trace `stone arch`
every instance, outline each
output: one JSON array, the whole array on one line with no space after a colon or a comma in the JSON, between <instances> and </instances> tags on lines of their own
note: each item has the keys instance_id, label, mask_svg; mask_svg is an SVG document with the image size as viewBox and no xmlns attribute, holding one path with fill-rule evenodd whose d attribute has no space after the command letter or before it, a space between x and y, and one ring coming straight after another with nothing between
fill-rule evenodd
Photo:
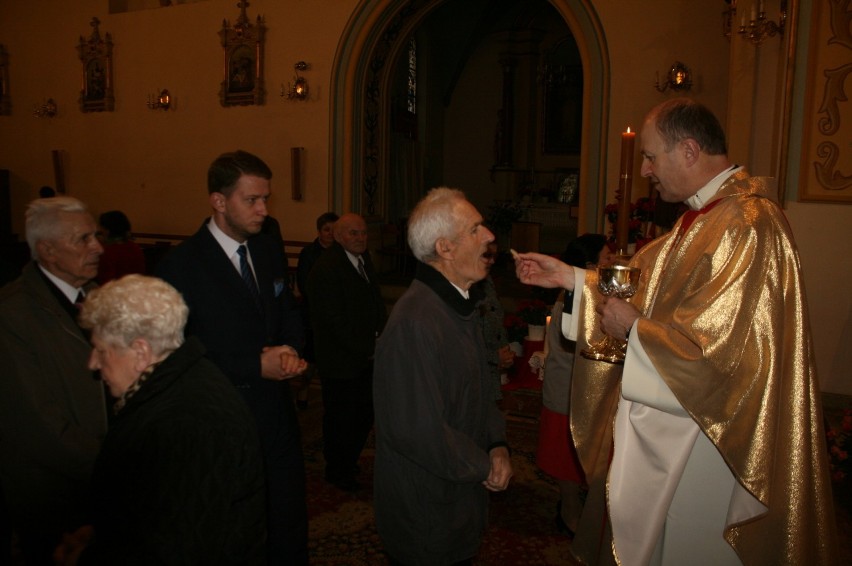
<instances>
[{"instance_id":1,"label":"stone arch","mask_svg":"<svg viewBox=\"0 0 852 566\"><path fill-rule=\"evenodd\" d=\"M352 210L370 216L381 212L373 208L382 196L382 157L387 151L384 119L389 102L387 89L383 88L390 73L388 62L393 60L408 35L431 10L441 4L444 0L361 0L342 35L333 63L330 89L331 105L329 167L329 208L342 211ZM581 170L580 232L601 230L605 194L606 140L610 79L610 63L602 27L590 0L549 0L550 4L559 12L574 36L580 52L584 71L583 105L584 109L583 134L580 156Z\"/></svg>"}]
</instances>

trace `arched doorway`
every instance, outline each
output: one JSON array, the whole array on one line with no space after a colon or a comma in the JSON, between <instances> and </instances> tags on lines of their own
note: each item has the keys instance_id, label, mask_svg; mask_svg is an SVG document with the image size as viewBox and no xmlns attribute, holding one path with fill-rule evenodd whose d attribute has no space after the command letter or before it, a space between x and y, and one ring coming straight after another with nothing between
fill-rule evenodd
<instances>
[{"instance_id":1,"label":"arched doorway","mask_svg":"<svg viewBox=\"0 0 852 566\"><path fill-rule=\"evenodd\" d=\"M335 58L331 89L333 103L330 142L330 206L338 210L355 210L373 219L386 219L391 208L388 199L390 182L406 174L398 167L399 145L392 150L393 78L398 70L395 63L403 60L411 38L447 3L437 0L365 0L355 11L343 36ZM548 9L556 11L573 37L582 67L582 121L580 151L576 158L580 176L579 231L598 230L603 204L603 133L606 129L605 101L609 98L608 58L596 14L587 0L550 0ZM499 14L498 10L516 11L526 3L521 0L486 1L488 10L480 13ZM429 164L416 163L421 186L408 187L415 192L429 189ZM453 74L453 58L470 56L470 52L454 53L448 58L449 78L430 82L442 84L459 78ZM487 22L478 21L473 29L488 30ZM528 156L513 163L526 167L530 160ZM494 133L496 121L495 115L486 128ZM476 10L477 3L465 2L468 10ZM433 101L441 96L441 91L428 94ZM518 36L508 38L509 43L517 44ZM459 51L471 48L463 42ZM496 154L498 142L495 138L493 146ZM440 50L431 49L433 56Z\"/></svg>"}]
</instances>

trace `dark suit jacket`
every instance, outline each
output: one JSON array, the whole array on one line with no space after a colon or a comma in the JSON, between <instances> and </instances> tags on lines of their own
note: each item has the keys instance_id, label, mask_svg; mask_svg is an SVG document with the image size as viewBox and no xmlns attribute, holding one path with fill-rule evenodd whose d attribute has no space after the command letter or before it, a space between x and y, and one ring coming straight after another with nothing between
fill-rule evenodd
<instances>
[{"instance_id":1,"label":"dark suit jacket","mask_svg":"<svg viewBox=\"0 0 852 566\"><path fill-rule=\"evenodd\" d=\"M348 379L357 377L371 362L374 354L376 335L383 329L387 314L369 254L364 254L365 267L370 283L364 280L350 261L343 247L336 242L320 256L310 273L308 282L311 319L318 368L323 378Z\"/></svg>"},{"instance_id":2,"label":"dark suit jacket","mask_svg":"<svg viewBox=\"0 0 852 566\"><path fill-rule=\"evenodd\" d=\"M72 521L86 506L87 489L92 467L107 429L106 409L103 386L87 367L91 346L71 315L73 307L43 275L35 263L30 263L24 269L21 277L0 290L0 482L15 520L23 516L43 523L47 529L53 519Z\"/></svg>"},{"instance_id":3,"label":"dark suit jacket","mask_svg":"<svg viewBox=\"0 0 852 566\"><path fill-rule=\"evenodd\" d=\"M304 333L299 310L288 285L280 242L262 233L247 241L263 307L258 308L241 276L210 232L206 221L198 231L164 258L158 267L158 275L176 287L182 294L190 309L185 335L198 337L207 350L207 355L236 386L256 418L262 446L267 477L268 558L270 564L307 564L307 514L305 498L305 475L299 426L288 381L271 381L261 377L260 354L264 346L289 345L301 352Z\"/></svg>"},{"instance_id":4,"label":"dark suit jacket","mask_svg":"<svg viewBox=\"0 0 852 566\"><path fill-rule=\"evenodd\" d=\"M286 344L302 351L303 331L299 311L288 285L280 255L280 245L268 236L260 235L251 238L247 241L264 309L260 312L242 278L211 233L206 220L198 231L164 258L158 266L157 275L176 287L182 294L191 312L185 331L187 336L197 336L206 348L207 354L243 394L257 417L263 435L269 425L277 422L282 410L288 415L292 413L293 424L297 427L291 403L282 404L282 400L290 401L290 390L287 383L267 380L261 377L260 354L263 347Z\"/></svg>"}]
</instances>

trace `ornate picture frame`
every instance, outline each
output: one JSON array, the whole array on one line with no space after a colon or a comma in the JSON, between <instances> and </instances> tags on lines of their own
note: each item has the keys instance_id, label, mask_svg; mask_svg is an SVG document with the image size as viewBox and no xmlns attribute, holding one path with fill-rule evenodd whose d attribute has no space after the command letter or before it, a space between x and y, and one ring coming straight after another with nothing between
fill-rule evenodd
<instances>
[{"instance_id":1,"label":"ornate picture frame","mask_svg":"<svg viewBox=\"0 0 852 566\"><path fill-rule=\"evenodd\" d=\"M9 93L8 64L8 54L3 44L0 44L0 115L11 115L11 101Z\"/></svg>"},{"instance_id":2,"label":"ornate picture frame","mask_svg":"<svg viewBox=\"0 0 852 566\"><path fill-rule=\"evenodd\" d=\"M263 17L258 15L255 24L250 23L246 14L246 9L249 4L246 0L241 0L238 4L240 12L237 22L231 27L227 19L223 21L222 29L218 32L223 50L223 80L220 85L220 102L222 106L263 105L265 97L264 74L264 42L266 29Z\"/></svg>"},{"instance_id":3,"label":"ornate picture frame","mask_svg":"<svg viewBox=\"0 0 852 566\"><path fill-rule=\"evenodd\" d=\"M824 202L852 204L852 149L849 144L849 123L852 123L852 103L848 102L844 92L844 83L852 74L852 32L849 28L848 11L850 0L838 2L815 2L812 11L807 87L803 128L799 191L799 200L806 202Z\"/></svg>"},{"instance_id":4,"label":"ornate picture frame","mask_svg":"<svg viewBox=\"0 0 852 566\"><path fill-rule=\"evenodd\" d=\"M94 16L89 24L93 27L92 35L86 40L81 35L77 49L82 65L82 79L79 101L81 112L88 112L113 111L115 103L113 84L112 38L108 32L102 40L99 30L100 21Z\"/></svg>"}]
</instances>

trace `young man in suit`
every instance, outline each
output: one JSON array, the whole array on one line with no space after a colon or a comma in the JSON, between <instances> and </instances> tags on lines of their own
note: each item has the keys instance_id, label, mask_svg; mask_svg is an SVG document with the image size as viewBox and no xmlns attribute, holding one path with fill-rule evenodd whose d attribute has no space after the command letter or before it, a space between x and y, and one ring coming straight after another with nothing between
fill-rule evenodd
<instances>
[{"instance_id":1,"label":"young man in suit","mask_svg":"<svg viewBox=\"0 0 852 566\"><path fill-rule=\"evenodd\" d=\"M307 515L305 497L305 477L299 427L287 379L300 374L306 366L299 353L303 340L303 330L297 306L289 288L280 255L280 243L261 233L270 194L271 171L260 158L242 150L218 156L208 170L208 189L212 215L193 236L180 245L161 262L157 273L181 292L190 309L185 335L198 337L206 348L208 357L220 367L243 396L256 418L263 448L268 497L267 519L269 564L307 564Z\"/></svg>"},{"instance_id":2,"label":"young man in suit","mask_svg":"<svg viewBox=\"0 0 852 566\"><path fill-rule=\"evenodd\" d=\"M326 461L326 480L343 490L354 491L360 487L357 481L357 462L373 424L372 382L375 342L386 320L386 310L367 248L367 228L363 217L348 212L338 219L334 226L334 243L319 257L309 275L309 300L316 358L322 383L324 456Z\"/></svg>"}]
</instances>

